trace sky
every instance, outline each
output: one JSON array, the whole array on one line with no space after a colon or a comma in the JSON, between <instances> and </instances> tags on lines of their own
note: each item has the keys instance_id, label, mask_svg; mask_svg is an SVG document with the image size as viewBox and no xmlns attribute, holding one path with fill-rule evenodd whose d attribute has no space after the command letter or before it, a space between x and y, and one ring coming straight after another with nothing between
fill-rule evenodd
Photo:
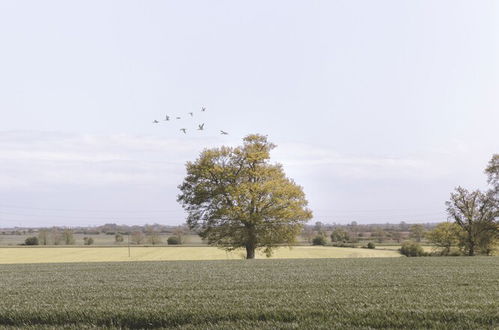
<instances>
[{"instance_id":1,"label":"sky","mask_svg":"<svg viewBox=\"0 0 499 330\"><path fill-rule=\"evenodd\" d=\"M424 0L266 1L30 1L0 0L0 227L29 226L91 226L106 223L133 224L157 223L173 225L184 223L185 214L175 199L185 174L185 162L195 160L204 148L241 144L244 135L262 133L278 146L272 153L272 161L281 163L287 175L303 188L314 216L311 222L340 223L435 222L446 221L445 202L458 184L470 189L486 189L484 169L492 155L499 152L499 4L495 1ZM181 120L162 121L167 114ZM205 131L194 129L205 122ZM219 130L226 130L230 135L220 135ZM187 134L178 131L185 126Z\"/></svg>"}]
</instances>

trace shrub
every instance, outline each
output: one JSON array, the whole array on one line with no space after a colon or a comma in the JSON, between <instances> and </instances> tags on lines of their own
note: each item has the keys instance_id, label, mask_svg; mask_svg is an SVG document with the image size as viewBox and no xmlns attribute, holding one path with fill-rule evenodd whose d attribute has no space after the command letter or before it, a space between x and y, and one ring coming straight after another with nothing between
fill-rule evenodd
<instances>
[{"instance_id":1,"label":"shrub","mask_svg":"<svg viewBox=\"0 0 499 330\"><path fill-rule=\"evenodd\" d=\"M122 234L119 233L115 235L115 242L118 243L123 242L124 240L124 238Z\"/></svg>"},{"instance_id":2,"label":"shrub","mask_svg":"<svg viewBox=\"0 0 499 330\"><path fill-rule=\"evenodd\" d=\"M357 246L357 245L353 243L348 243L340 242L338 243L332 243L331 245L335 247L354 248L358 247Z\"/></svg>"},{"instance_id":3,"label":"shrub","mask_svg":"<svg viewBox=\"0 0 499 330\"><path fill-rule=\"evenodd\" d=\"M92 245L94 243L94 239L91 237L84 237L84 245Z\"/></svg>"},{"instance_id":4,"label":"shrub","mask_svg":"<svg viewBox=\"0 0 499 330\"><path fill-rule=\"evenodd\" d=\"M419 244L415 242L407 241L409 242L404 242L399 250L401 254L402 254L408 257L412 257L423 256L427 255Z\"/></svg>"},{"instance_id":5,"label":"shrub","mask_svg":"<svg viewBox=\"0 0 499 330\"><path fill-rule=\"evenodd\" d=\"M326 240L324 236L319 235L314 238L313 237L312 244L313 245L322 245L322 246L326 245Z\"/></svg>"},{"instance_id":6,"label":"shrub","mask_svg":"<svg viewBox=\"0 0 499 330\"><path fill-rule=\"evenodd\" d=\"M169 238L168 236L167 243L169 245L180 245L181 243L181 239L180 241L179 237L175 236L170 236Z\"/></svg>"},{"instance_id":7,"label":"shrub","mask_svg":"<svg viewBox=\"0 0 499 330\"><path fill-rule=\"evenodd\" d=\"M370 249L375 249L375 244L373 242L369 242L367 245L367 248Z\"/></svg>"},{"instance_id":8,"label":"shrub","mask_svg":"<svg viewBox=\"0 0 499 330\"><path fill-rule=\"evenodd\" d=\"M25 245L39 245L39 242L37 237L27 237L25 241Z\"/></svg>"},{"instance_id":9,"label":"shrub","mask_svg":"<svg viewBox=\"0 0 499 330\"><path fill-rule=\"evenodd\" d=\"M333 230L330 237L332 242L342 242L344 243L350 240L350 236L348 232L343 229L339 228L337 228Z\"/></svg>"}]
</instances>

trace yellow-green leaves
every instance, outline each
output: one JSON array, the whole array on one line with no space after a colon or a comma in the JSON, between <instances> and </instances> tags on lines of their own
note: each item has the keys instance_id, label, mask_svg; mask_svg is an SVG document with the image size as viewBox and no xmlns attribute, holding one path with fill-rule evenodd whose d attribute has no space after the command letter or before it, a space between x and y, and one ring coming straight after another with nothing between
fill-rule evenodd
<instances>
[{"instance_id":1,"label":"yellow-green leaves","mask_svg":"<svg viewBox=\"0 0 499 330\"><path fill-rule=\"evenodd\" d=\"M235 148L225 147L204 150L196 161L187 163L187 176L179 187L181 191L178 200L188 212L188 225L193 229L198 229L201 236L207 239L209 243L231 249L245 246L250 258L256 248L264 248L268 255L277 244L291 244L304 223L312 217L311 211L306 208L307 204L302 188L286 177L280 164L270 164L270 150L276 147L261 135L249 135L244 140L244 145Z\"/></svg>"}]
</instances>

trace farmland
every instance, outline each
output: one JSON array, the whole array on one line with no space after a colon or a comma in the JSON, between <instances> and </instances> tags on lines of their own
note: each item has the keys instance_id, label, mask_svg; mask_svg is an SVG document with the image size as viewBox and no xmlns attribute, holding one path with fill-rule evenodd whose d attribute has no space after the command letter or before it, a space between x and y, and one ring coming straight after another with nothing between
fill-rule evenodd
<instances>
[{"instance_id":1,"label":"farmland","mask_svg":"<svg viewBox=\"0 0 499 330\"><path fill-rule=\"evenodd\" d=\"M100 262L123 261L156 261L179 260L213 260L242 259L245 255L243 251L236 251L228 253L223 250L214 247L202 246L162 247L140 247L132 246L130 259L127 247L30 247L0 248L0 264L25 263L76 262ZM273 258L359 258L382 257L400 257L399 253L393 250L377 250L354 248L321 247L313 246L297 246L290 248L281 248L276 250ZM263 254L259 254L256 258L266 258Z\"/></svg>"},{"instance_id":2,"label":"farmland","mask_svg":"<svg viewBox=\"0 0 499 330\"><path fill-rule=\"evenodd\" d=\"M499 257L442 257L430 258L311 259L146 262L39 264L0 265L0 293L0 325L9 326L82 328L101 327L176 327L186 329L199 328L303 328L427 328L466 329L470 328L491 329L499 326Z\"/></svg>"}]
</instances>

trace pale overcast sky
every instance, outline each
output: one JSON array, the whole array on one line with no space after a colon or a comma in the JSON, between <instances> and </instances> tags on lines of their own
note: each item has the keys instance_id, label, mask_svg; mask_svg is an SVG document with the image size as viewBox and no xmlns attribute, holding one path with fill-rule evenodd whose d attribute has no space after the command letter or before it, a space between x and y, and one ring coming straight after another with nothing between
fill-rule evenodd
<instances>
[{"instance_id":1,"label":"pale overcast sky","mask_svg":"<svg viewBox=\"0 0 499 330\"><path fill-rule=\"evenodd\" d=\"M499 2L495 1L336 0L312 1L32 1L0 0L0 226L95 225L110 222L133 224L154 223L181 224L185 215L176 201L177 189L185 174L184 163L197 157L201 149L225 144L236 145L249 133L266 134L277 146L272 159L283 164L287 174L305 189L316 222L433 222L446 220L444 203L455 186L486 188L483 170L493 153L499 153ZM162 120L166 114L184 117L179 121L152 125L152 119ZM205 122L206 132L194 131L196 125ZM220 128L231 133L227 136L218 135ZM183 127L190 129L185 136L178 130ZM194 118L186 118L189 111L195 111ZM198 112L201 106L208 107L205 113Z\"/></svg>"}]
</instances>

